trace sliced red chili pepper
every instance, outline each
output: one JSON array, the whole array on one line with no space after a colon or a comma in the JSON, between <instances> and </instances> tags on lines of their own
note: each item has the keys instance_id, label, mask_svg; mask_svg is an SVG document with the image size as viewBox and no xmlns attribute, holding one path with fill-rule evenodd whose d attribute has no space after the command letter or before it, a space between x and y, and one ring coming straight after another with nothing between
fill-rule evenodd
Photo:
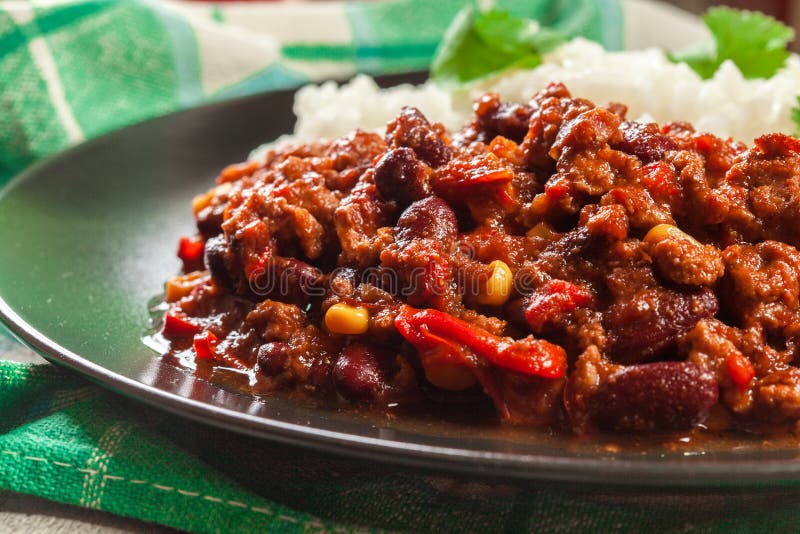
<instances>
[{"instance_id":1,"label":"sliced red chili pepper","mask_svg":"<svg viewBox=\"0 0 800 534\"><path fill-rule=\"evenodd\" d=\"M481 328L451 316L446 313L432 309L416 310L406 305L396 319L395 324L399 332L421 352L432 350L445 344L450 348L453 356L462 358L462 362L476 368L477 362L472 358L479 357L494 365L528 375L541 376L547 378L560 378L566 373L566 354L562 347L531 337L519 340L498 337Z\"/></svg>"},{"instance_id":2,"label":"sliced red chili pepper","mask_svg":"<svg viewBox=\"0 0 800 534\"><path fill-rule=\"evenodd\" d=\"M164 317L164 325L161 333L168 338L174 339L179 338L187 338L192 336L199 332L201 327L191 322L184 316L172 313L167 313Z\"/></svg>"},{"instance_id":3,"label":"sliced red chili pepper","mask_svg":"<svg viewBox=\"0 0 800 534\"><path fill-rule=\"evenodd\" d=\"M558 322L562 318L577 308L589 305L592 299L592 295L589 291L569 282L553 278L535 291L531 297L524 316L534 332L539 332L545 324Z\"/></svg>"},{"instance_id":4,"label":"sliced red chili pepper","mask_svg":"<svg viewBox=\"0 0 800 534\"><path fill-rule=\"evenodd\" d=\"M212 360L216 358L215 350L219 340L212 332L207 330L207 331L194 335L193 346L197 359L206 360Z\"/></svg>"},{"instance_id":5,"label":"sliced red chili pepper","mask_svg":"<svg viewBox=\"0 0 800 534\"><path fill-rule=\"evenodd\" d=\"M750 360L740 353L735 352L728 355L726 359L726 363L729 375L736 386L741 390L745 390L755 376L755 370Z\"/></svg>"}]
</instances>

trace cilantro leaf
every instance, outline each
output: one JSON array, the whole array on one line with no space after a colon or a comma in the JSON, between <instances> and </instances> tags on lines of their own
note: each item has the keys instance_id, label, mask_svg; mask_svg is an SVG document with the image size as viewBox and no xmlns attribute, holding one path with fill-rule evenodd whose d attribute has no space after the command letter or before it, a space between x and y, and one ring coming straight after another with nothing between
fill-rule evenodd
<instances>
[{"instance_id":1,"label":"cilantro leaf","mask_svg":"<svg viewBox=\"0 0 800 534\"><path fill-rule=\"evenodd\" d=\"M685 62L704 79L712 77L721 64L727 59L735 63L745 78L768 78L774 75L784 64L789 55L786 46L794 37L794 30L771 17L759 12L745 11L724 7L716 7L708 10L702 18L713 36L713 41L668 55L672 62Z\"/></svg>"},{"instance_id":2,"label":"cilantro leaf","mask_svg":"<svg viewBox=\"0 0 800 534\"><path fill-rule=\"evenodd\" d=\"M541 63L541 54L551 51L566 40L562 34L553 30L539 27L531 20L515 16L504 10L493 8L483 11L477 11L470 5L461 10L447 31L436 53L431 68L431 77L439 82L462 83L482 78L510 68L531 68Z\"/></svg>"}]
</instances>

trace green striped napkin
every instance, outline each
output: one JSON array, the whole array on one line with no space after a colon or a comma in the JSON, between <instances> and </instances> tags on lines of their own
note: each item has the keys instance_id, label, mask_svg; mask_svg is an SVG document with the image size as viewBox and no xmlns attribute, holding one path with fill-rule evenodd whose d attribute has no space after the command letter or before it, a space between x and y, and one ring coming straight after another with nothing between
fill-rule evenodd
<instances>
[{"instance_id":1,"label":"green striped napkin","mask_svg":"<svg viewBox=\"0 0 800 534\"><path fill-rule=\"evenodd\" d=\"M447 533L552 532L574 533L611 532L797 532L800 497L795 486L780 488L687 490L663 488L616 490L612 487L587 487L577 483L556 486L462 479L351 460L326 457L292 447L284 447L177 419L107 392L60 368L0 362L0 487L195 532L375 532L380 530Z\"/></svg>"},{"instance_id":2,"label":"green striped napkin","mask_svg":"<svg viewBox=\"0 0 800 534\"><path fill-rule=\"evenodd\" d=\"M627 518L650 521L647 509L632 517L622 505L614 515L605 504L553 491L531 493L511 486L459 481L309 454L185 422L112 395L61 368L0 361L0 488L197 532L274 532L353 531L359 528L457 531L556 530L562 526L603 528ZM0 184L32 162L71 145L132 123L200 103L329 78L344 78L356 72L378 73L426 68L445 28L466 0L396 0L381 2L202 3L169 1L24 1L0 2ZM621 46L621 10L616 0L497 0L496 4L572 34L590 37L613 49ZM0 356L21 350L0 324ZM576 509L593 518L587 523L575 523Z\"/></svg>"}]
</instances>

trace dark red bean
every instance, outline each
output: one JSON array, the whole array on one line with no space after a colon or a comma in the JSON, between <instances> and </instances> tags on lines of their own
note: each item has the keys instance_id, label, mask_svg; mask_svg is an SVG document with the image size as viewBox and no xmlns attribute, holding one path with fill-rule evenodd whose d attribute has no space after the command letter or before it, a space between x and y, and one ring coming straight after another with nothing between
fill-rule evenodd
<instances>
[{"instance_id":1,"label":"dark red bean","mask_svg":"<svg viewBox=\"0 0 800 534\"><path fill-rule=\"evenodd\" d=\"M281 342L270 342L259 347L257 355L258 370L268 376L274 376L280 374L285 368L288 358L288 354L289 344Z\"/></svg>"},{"instance_id":2,"label":"dark red bean","mask_svg":"<svg viewBox=\"0 0 800 534\"><path fill-rule=\"evenodd\" d=\"M413 150L406 147L400 147L389 151L379 160L375 167L375 173L374 177L376 186L383 200L395 200L400 207L404 207L414 201L430 196L431 190L429 181L430 175L430 168L418 160Z\"/></svg>"},{"instance_id":3,"label":"dark red bean","mask_svg":"<svg viewBox=\"0 0 800 534\"><path fill-rule=\"evenodd\" d=\"M692 363L669 361L630 366L611 376L587 402L589 420L599 429L608 430L653 431L675 431L688 430L703 422L718 399L718 384L713 374Z\"/></svg>"},{"instance_id":4,"label":"dark red bean","mask_svg":"<svg viewBox=\"0 0 800 534\"><path fill-rule=\"evenodd\" d=\"M527 133L531 116L533 112L533 108L527 105L501 102L498 95L490 93L483 96L476 105L476 117L484 139L488 142L498 135L508 138L518 143L522 142Z\"/></svg>"},{"instance_id":5,"label":"dark red bean","mask_svg":"<svg viewBox=\"0 0 800 534\"><path fill-rule=\"evenodd\" d=\"M679 291L660 288L643 290L612 305L604 314L603 323L606 329L610 344L608 351L613 361L620 363L637 363L651 361L673 348L679 336L692 329L701 319L713 317L719 309L718 300L712 291L707 288Z\"/></svg>"},{"instance_id":6,"label":"dark red bean","mask_svg":"<svg viewBox=\"0 0 800 534\"><path fill-rule=\"evenodd\" d=\"M670 138L660 133L659 129L656 124L652 123L626 122L619 127L623 137L622 141L615 146L620 150L636 156L645 164L661 160L665 152L678 149L678 145Z\"/></svg>"},{"instance_id":7,"label":"dark red bean","mask_svg":"<svg viewBox=\"0 0 800 534\"><path fill-rule=\"evenodd\" d=\"M413 150L416 156L433 167L438 167L450 160L452 156L452 149L442 140L424 115L416 107L404 106L398 116L387 126L386 142L389 147L407 147Z\"/></svg>"},{"instance_id":8,"label":"dark red bean","mask_svg":"<svg viewBox=\"0 0 800 534\"><path fill-rule=\"evenodd\" d=\"M413 203L403 212L398 221L396 239L401 246L405 246L418 239L429 239L441 242L446 250L455 240L458 234L458 225L456 215L445 201L437 197L429 197Z\"/></svg>"},{"instance_id":9,"label":"dark red bean","mask_svg":"<svg viewBox=\"0 0 800 534\"><path fill-rule=\"evenodd\" d=\"M318 391L324 391L326 392L331 390L331 366L329 361L325 360L319 360L313 362L308 368L307 383Z\"/></svg>"},{"instance_id":10,"label":"dark red bean","mask_svg":"<svg viewBox=\"0 0 800 534\"><path fill-rule=\"evenodd\" d=\"M337 389L344 397L351 399L375 399L388 388L388 381L391 371L392 355L383 350L363 344L353 344L345 347L342 351L333 368L333 374Z\"/></svg>"},{"instance_id":11,"label":"dark red bean","mask_svg":"<svg viewBox=\"0 0 800 534\"><path fill-rule=\"evenodd\" d=\"M203 236L208 237L219 235L222 231L223 216L226 203L219 203L221 204L209 205L196 214L196 223L198 230Z\"/></svg>"},{"instance_id":12,"label":"dark red bean","mask_svg":"<svg viewBox=\"0 0 800 534\"><path fill-rule=\"evenodd\" d=\"M206 267L215 281L230 291L234 291L234 281L227 266L228 248L224 235L218 235L207 240L205 247L204 258L204 262Z\"/></svg>"}]
</instances>

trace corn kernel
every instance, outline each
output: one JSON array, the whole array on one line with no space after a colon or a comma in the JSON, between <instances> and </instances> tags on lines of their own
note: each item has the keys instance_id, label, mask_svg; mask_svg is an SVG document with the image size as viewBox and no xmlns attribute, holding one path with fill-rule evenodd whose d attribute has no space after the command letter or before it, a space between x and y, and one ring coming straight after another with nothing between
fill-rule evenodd
<instances>
[{"instance_id":1,"label":"corn kernel","mask_svg":"<svg viewBox=\"0 0 800 534\"><path fill-rule=\"evenodd\" d=\"M173 276L167 280L165 287L165 300L168 302L174 302L188 295L194 287L203 282L208 277L207 272L203 271L196 271L183 275Z\"/></svg>"},{"instance_id":2,"label":"corn kernel","mask_svg":"<svg viewBox=\"0 0 800 534\"><path fill-rule=\"evenodd\" d=\"M369 314L366 308L358 306L351 306L345 303L338 303L331 306L327 311L324 319L325 325L330 333L354 335L364 333L368 330L369 324Z\"/></svg>"},{"instance_id":3,"label":"corn kernel","mask_svg":"<svg viewBox=\"0 0 800 534\"><path fill-rule=\"evenodd\" d=\"M483 305L500 306L504 304L509 298L513 284L513 275L510 269L506 263L500 260L495 260L489 264L490 273L483 290L477 297L478 303Z\"/></svg>"},{"instance_id":4,"label":"corn kernel","mask_svg":"<svg viewBox=\"0 0 800 534\"><path fill-rule=\"evenodd\" d=\"M527 237L536 237L549 240L556 236L556 232L546 223L540 222L530 229L526 234Z\"/></svg>"},{"instance_id":5,"label":"corn kernel","mask_svg":"<svg viewBox=\"0 0 800 534\"><path fill-rule=\"evenodd\" d=\"M646 243L653 245L665 240L668 238L688 240L695 244L700 244L695 238L675 226L670 224L663 223L655 226L648 231L643 240Z\"/></svg>"},{"instance_id":6,"label":"corn kernel","mask_svg":"<svg viewBox=\"0 0 800 534\"><path fill-rule=\"evenodd\" d=\"M475 385L477 381L473 373L467 367L460 365L448 363L429 363L424 365L425 374L428 381L437 388L449 391L463 391Z\"/></svg>"}]
</instances>

